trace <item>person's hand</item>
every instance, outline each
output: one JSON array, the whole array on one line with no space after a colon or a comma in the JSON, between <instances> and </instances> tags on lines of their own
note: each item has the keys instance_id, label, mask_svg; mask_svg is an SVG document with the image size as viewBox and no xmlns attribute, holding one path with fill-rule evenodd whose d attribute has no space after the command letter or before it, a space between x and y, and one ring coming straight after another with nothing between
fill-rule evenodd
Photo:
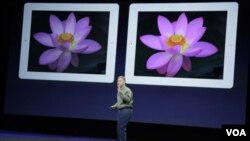
<instances>
[{"instance_id":1,"label":"person's hand","mask_svg":"<svg viewBox=\"0 0 250 141\"><path fill-rule=\"evenodd\" d=\"M117 89L118 92L122 89L118 86Z\"/></svg>"},{"instance_id":2,"label":"person's hand","mask_svg":"<svg viewBox=\"0 0 250 141\"><path fill-rule=\"evenodd\" d=\"M112 105L111 107L110 105L110 109L116 109L116 105Z\"/></svg>"}]
</instances>

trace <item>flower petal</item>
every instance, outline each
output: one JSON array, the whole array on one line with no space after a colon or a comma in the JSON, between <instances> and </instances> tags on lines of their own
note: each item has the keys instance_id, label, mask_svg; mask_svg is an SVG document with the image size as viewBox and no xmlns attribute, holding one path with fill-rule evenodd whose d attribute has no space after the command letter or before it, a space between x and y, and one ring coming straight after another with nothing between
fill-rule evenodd
<instances>
[{"instance_id":1,"label":"flower petal","mask_svg":"<svg viewBox=\"0 0 250 141\"><path fill-rule=\"evenodd\" d=\"M76 27L74 36L76 41L80 41L81 39L85 39L91 30L91 26L89 26L89 17L85 17L81 19L76 23Z\"/></svg>"},{"instance_id":2,"label":"flower petal","mask_svg":"<svg viewBox=\"0 0 250 141\"><path fill-rule=\"evenodd\" d=\"M158 16L158 27L161 34L161 35L169 37L174 34L174 30L172 25L170 21L166 18L163 16Z\"/></svg>"},{"instance_id":3,"label":"flower petal","mask_svg":"<svg viewBox=\"0 0 250 141\"><path fill-rule=\"evenodd\" d=\"M171 77L177 74L181 67L183 62L183 56L179 54L180 55L174 55L169 62L167 70L167 74L165 75Z\"/></svg>"},{"instance_id":4,"label":"flower petal","mask_svg":"<svg viewBox=\"0 0 250 141\"><path fill-rule=\"evenodd\" d=\"M170 46L169 48L166 42L168 39L166 36L162 36L158 37L160 38L161 49L162 48L168 52L168 51L170 48Z\"/></svg>"},{"instance_id":5,"label":"flower petal","mask_svg":"<svg viewBox=\"0 0 250 141\"><path fill-rule=\"evenodd\" d=\"M65 32L66 23L67 19L62 21L63 28L63 32Z\"/></svg>"},{"instance_id":6,"label":"flower petal","mask_svg":"<svg viewBox=\"0 0 250 141\"><path fill-rule=\"evenodd\" d=\"M182 13L179 17L176 23L175 28L175 33L173 34L178 35L180 35L185 36L185 35L187 31L188 21L186 16L185 13Z\"/></svg>"},{"instance_id":7,"label":"flower petal","mask_svg":"<svg viewBox=\"0 0 250 141\"><path fill-rule=\"evenodd\" d=\"M187 49L183 54L185 56L189 57L194 56L200 53L202 49L199 47L191 47Z\"/></svg>"},{"instance_id":8,"label":"flower petal","mask_svg":"<svg viewBox=\"0 0 250 141\"><path fill-rule=\"evenodd\" d=\"M58 40L58 35L56 33L52 33L51 35L52 41L55 47L59 47L60 46Z\"/></svg>"},{"instance_id":9,"label":"flower petal","mask_svg":"<svg viewBox=\"0 0 250 141\"><path fill-rule=\"evenodd\" d=\"M84 17L84 18L82 18L79 20L76 25L77 27L76 28L80 28L80 27L84 28L86 27L89 26L89 22L90 20L89 17ZM79 27L78 27L79 26Z\"/></svg>"},{"instance_id":10,"label":"flower petal","mask_svg":"<svg viewBox=\"0 0 250 141\"><path fill-rule=\"evenodd\" d=\"M206 27L202 27L196 30L192 30L192 31L187 33L186 38L188 42L189 46L191 46L201 39L201 38L204 34L206 30Z\"/></svg>"},{"instance_id":11,"label":"flower petal","mask_svg":"<svg viewBox=\"0 0 250 141\"><path fill-rule=\"evenodd\" d=\"M169 61L173 55L166 52L158 52L160 53L156 53L149 57L148 61L147 59L147 63L146 65L147 69L157 69L162 67L169 62Z\"/></svg>"},{"instance_id":12,"label":"flower petal","mask_svg":"<svg viewBox=\"0 0 250 141\"><path fill-rule=\"evenodd\" d=\"M200 28L203 26L203 18L201 17L199 18L197 18L191 21L188 25L188 31L190 31L191 32Z\"/></svg>"},{"instance_id":13,"label":"flower petal","mask_svg":"<svg viewBox=\"0 0 250 141\"><path fill-rule=\"evenodd\" d=\"M57 71L59 72L63 72L68 66L70 64L71 58L71 53L68 51L64 51L66 52L63 52L58 61L57 67Z\"/></svg>"},{"instance_id":14,"label":"flower petal","mask_svg":"<svg viewBox=\"0 0 250 141\"><path fill-rule=\"evenodd\" d=\"M191 47L196 48L201 48L201 52L198 54L194 56L196 57L205 57L215 54L218 50L214 45L208 42L198 42Z\"/></svg>"},{"instance_id":15,"label":"flower petal","mask_svg":"<svg viewBox=\"0 0 250 141\"><path fill-rule=\"evenodd\" d=\"M173 23L172 21L172 26L174 30L176 26L176 22L178 21L174 21Z\"/></svg>"},{"instance_id":16,"label":"flower petal","mask_svg":"<svg viewBox=\"0 0 250 141\"><path fill-rule=\"evenodd\" d=\"M81 44L87 45L87 49L83 52L81 53L85 54L89 54L99 51L101 49L101 45L97 42L93 40L89 39L87 39L83 41L82 40Z\"/></svg>"},{"instance_id":17,"label":"flower petal","mask_svg":"<svg viewBox=\"0 0 250 141\"><path fill-rule=\"evenodd\" d=\"M65 23L65 32L67 33L71 33L73 35L75 33L76 19L74 13L72 12L68 17Z\"/></svg>"},{"instance_id":18,"label":"flower petal","mask_svg":"<svg viewBox=\"0 0 250 141\"><path fill-rule=\"evenodd\" d=\"M41 55L39 59L39 64L42 65L46 65L52 63L57 60L62 53L62 51L58 49L51 49L44 51Z\"/></svg>"},{"instance_id":19,"label":"flower petal","mask_svg":"<svg viewBox=\"0 0 250 141\"><path fill-rule=\"evenodd\" d=\"M164 74L168 71L167 70L168 63L166 64L160 68L157 69L157 72L160 74Z\"/></svg>"},{"instance_id":20,"label":"flower petal","mask_svg":"<svg viewBox=\"0 0 250 141\"><path fill-rule=\"evenodd\" d=\"M88 46L86 44L80 43L76 45L76 47L71 50L72 52L77 53L82 53L87 50Z\"/></svg>"},{"instance_id":21,"label":"flower petal","mask_svg":"<svg viewBox=\"0 0 250 141\"><path fill-rule=\"evenodd\" d=\"M55 61L49 64L48 65L51 70L55 70L57 66L58 62L58 60Z\"/></svg>"},{"instance_id":22,"label":"flower petal","mask_svg":"<svg viewBox=\"0 0 250 141\"><path fill-rule=\"evenodd\" d=\"M190 58L188 57L183 56L183 62L182 66L184 70L189 71L187 72L191 71L192 65Z\"/></svg>"},{"instance_id":23,"label":"flower petal","mask_svg":"<svg viewBox=\"0 0 250 141\"><path fill-rule=\"evenodd\" d=\"M70 50L71 46L71 43L69 42L63 42L65 43L61 44L60 49L64 50L62 51L66 51Z\"/></svg>"},{"instance_id":24,"label":"flower petal","mask_svg":"<svg viewBox=\"0 0 250 141\"><path fill-rule=\"evenodd\" d=\"M146 45L153 49L160 50L164 50L162 47L160 38L158 37L160 36L148 35L144 35L140 37L141 42L142 42Z\"/></svg>"},{"instance_id":25,"label":"flower petal","mask_svg":"<svg viewBox=\"0 0 250 141\"><path fill-rule=\"evenodd\" d=\"M74 36L74 38L77 42L81 42L80 41L85 39L87 37L90 32L92 28L91 26L85 26L84 28L81 26L77 26L76 29Z\"/></svg>"},{"instance_id":26,"label":"flower petal","mask_svg":"<svg viewBox=\"0 0 250 141\"><path fill-rule=\"evenodd\" d=\"M79 59L77 54L73 53L72 56L71 63L74 67L78 67L79 65Z\"/></svg>"},{"instance_id":27,"label":"flower petal","mask_svg":"<svg viewBox=\"0 0 250 141\"><path fill-rule=\"evenodd\" d=\"M177 45L175 46L169 50L172 54L180 54L181 50L181 46L179 45Z\"/></svg>"},{"instance_id":28,"label":"flower petal","mask_svg":"<svg viewBox=\"0 0 250 141\"><path fill-rule=\"evenodd\" d=\"M37 32L39 33L35 33L33 36L37 41L45 46L51 47L55 47L54 46L52 39L52 36L49 34L41 32Z\"/></svg>"},{"instance_id":29,"label":"flower petal","mask_svg":"<svg viewBox=\"0 0 250 141\"><path fill-rule=\"evenodd\" d=\"M63 24L60 19L56 16L52 15L50 15L50 23L51 31L54 33L60 34L64 32Z\"/></svg>"}]
</instances>

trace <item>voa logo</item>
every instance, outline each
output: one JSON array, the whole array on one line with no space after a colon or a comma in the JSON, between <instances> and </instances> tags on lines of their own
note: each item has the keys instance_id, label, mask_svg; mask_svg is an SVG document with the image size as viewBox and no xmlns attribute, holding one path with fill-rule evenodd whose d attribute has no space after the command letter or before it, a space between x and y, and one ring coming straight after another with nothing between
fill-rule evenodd
<instances>
[{"instance_id":1,"label":"voa logo","mask_svg":"<svg viewBox=\"0 0 250 141\"><path fill-rule=\"evenodd\" d=\"M227 136L246 136L246 133L244 129L226 129Z\"/></svg>"}]
</instances>

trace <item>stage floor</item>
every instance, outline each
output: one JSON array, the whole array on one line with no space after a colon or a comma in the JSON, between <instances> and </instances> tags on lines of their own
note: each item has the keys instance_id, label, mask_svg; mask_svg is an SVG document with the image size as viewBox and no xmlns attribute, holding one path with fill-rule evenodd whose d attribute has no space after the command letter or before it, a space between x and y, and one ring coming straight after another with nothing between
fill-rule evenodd
<instances>
[{"instance_id":1,"label":"stage floor","mask_svg":"<svg viewBox=\"0 0 250 141\"><path fill-rule=\"evenodd\" d=\"M77 136L73 136L55 135L48 134L32 133L21 132L9 131L4 131L0 130L0 141L116 141L116 139L107 139L97 138L89 137Z\"/></svg>"}]
</instances>

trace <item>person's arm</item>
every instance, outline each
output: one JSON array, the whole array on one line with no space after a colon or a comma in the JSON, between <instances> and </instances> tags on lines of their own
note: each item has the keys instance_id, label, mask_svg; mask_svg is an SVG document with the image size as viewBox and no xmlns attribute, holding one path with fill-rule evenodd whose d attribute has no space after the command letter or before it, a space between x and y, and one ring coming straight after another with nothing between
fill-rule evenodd
<instances>
[{"instance_id":1,"label":"person's arm","mask_svg":"<svg viewBox=\"0 0 250 141\"><path fill-rule=\"evenodd\" d=\"M117 109L118 107L118 103L116 103L112 105L109 107L112 109Z\"/></svg>"},{"instance_id":2,"label":"person's arm","mask_svg":"<svg viewBox=\"0 0 250 141\"><path fill-rule=\"evenodd\" d=\"M124 102L125 101L127 103L129 103L131 100L132 93L131 90L127 90L127 91L123 93L120 91L119 92L120 95Z\"/></svg>"},{"instance_id":3,"label":"person's arm","mask_svg":"<svg viewBox=\"0 0 250 141\"><path fill-rule=\"evenodd\" d=\"M128 105L123 104L119 104L119 106L116 102L115 104L110 106L111 109L120 109L126 107Z\"/></svg>"},{"instance_id":4,"label":"person's arm","mask_svg":"<svg viewBox=\"0 0 250 141\"><path fill-rule=\"evenodd\" d=\"M126 107L128 106L124 104L119 104L121 105L117 105L116 108L119 109Z\"/></svg>"}]
</instances>

